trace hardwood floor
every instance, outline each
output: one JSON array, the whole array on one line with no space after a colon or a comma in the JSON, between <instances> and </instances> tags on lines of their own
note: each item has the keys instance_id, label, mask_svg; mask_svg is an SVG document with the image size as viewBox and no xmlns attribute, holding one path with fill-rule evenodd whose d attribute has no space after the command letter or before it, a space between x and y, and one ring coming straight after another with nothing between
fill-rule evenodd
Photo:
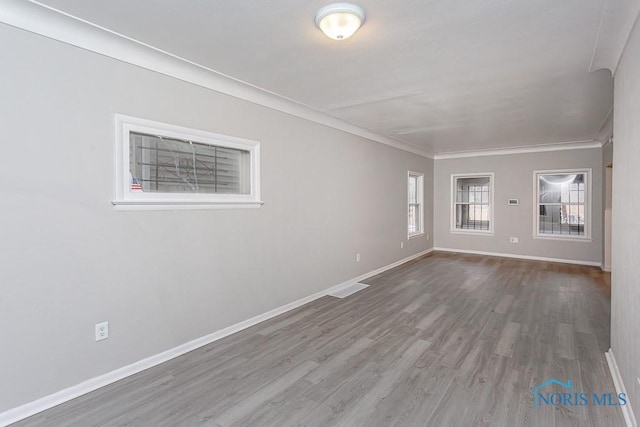
<instances>
[{"instance_id":1,"label":"hardwood floor","mask_svg":"<svg viewBox=\"0 0 640 427\"><path fill-rule=\"evenodd\" d=\"M361 426L624 426L620 408L601 406L534 406L531 388L552 378L572 381L575 392L615 393L603 353L609 348L610 310L608 276L597 268L461 254L433 253L362 282L371 286L346 298L326 297L158 366L15 424L19 426ZM552 385L548 391L564 391Z\"/></svg>"}]
</instances>

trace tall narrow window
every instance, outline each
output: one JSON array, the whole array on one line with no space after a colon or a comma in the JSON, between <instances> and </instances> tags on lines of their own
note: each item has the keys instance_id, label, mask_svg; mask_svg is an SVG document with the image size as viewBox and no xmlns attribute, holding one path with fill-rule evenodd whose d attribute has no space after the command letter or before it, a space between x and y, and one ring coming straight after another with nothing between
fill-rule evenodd
<instances>
[{"instance_id":1,"label":"tall narrow window","mask_svg":"<svg viewBox=\"0 0 640 427\"><path fill-rule=\"evenodd\" d=\"M252 141L131 117L117 115L116 199L112 203L125 207L154 209L223 208L260 207L259 156L259 143Z\"/></svg>"},{"instance_id":2,"label":"tall narrow window","mask_svg":"<svg viewBox=\"0 0 640 427\"><path fill-rule=\"evenodd\" d=\"M424 175L420 173L408 171L408 236L409 238L420 235L424 233L423 222L424 224L423 199L423 187Z\"/></svg>"},{"instance_id":3,"label":"tall narrow window","mask_svg":"<svg viewBox=\"0 0 640 427\"><path fill-rule=\"evenodd\" d=\"M534 172L534 183L536 187L536 237L552 237L586 239L590 236L589 223L590 169L578 170L538 171Z\"/></svg>"},{"instance_id":4,"label":"tall narrow window","mask_svg":"<svg viewBox=\"0 0 640 427\"><path fill-rule=\"evenodd\" d=\"M491 233L493 230L493 216L492 212L493 196L493 173L488 174L458 175L452 175L452 197L453 201L452 214L452 231L477 233Z\"/></svg>"}]
</instances>

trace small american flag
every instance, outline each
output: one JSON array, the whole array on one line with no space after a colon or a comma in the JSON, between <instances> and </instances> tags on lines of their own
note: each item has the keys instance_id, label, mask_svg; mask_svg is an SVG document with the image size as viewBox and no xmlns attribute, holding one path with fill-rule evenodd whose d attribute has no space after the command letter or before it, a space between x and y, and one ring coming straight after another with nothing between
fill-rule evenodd
<instances>
[{"instance_id":1,"label":"small american flag","mask_svg":"<svg viewBox=\"0 0 640 427\"><path fill-rule=\"evenodd\" d=\"M131 185L130 187L131 191L143 191L142 186L138 181L137 178L133 177L132 180Z\"/></svg>"}]
</instances>

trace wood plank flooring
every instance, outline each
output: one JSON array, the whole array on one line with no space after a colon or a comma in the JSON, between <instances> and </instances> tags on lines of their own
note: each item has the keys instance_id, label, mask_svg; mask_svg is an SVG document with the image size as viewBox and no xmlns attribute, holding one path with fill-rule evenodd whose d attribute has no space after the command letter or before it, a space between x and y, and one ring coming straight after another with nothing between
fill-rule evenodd
<instances>
[{"instance_id":1,"label":"wood plank flooring","mask_svg":"<svg viewBox=\"0 0 640 427\"><path fill-rule=\"evenodd\" d=\"M572 380L575 390L602 393L615 391L603 354L609 347L610 308L608 275L596 268L462 254L433 253L362 282L371 286L342 300L328 296L192 352L15 424L14 426L490 426L624 426L620 408L593 406L560 407L544 406L534 408L531 388L549 379Z\"/></svg>"}]
</instances>

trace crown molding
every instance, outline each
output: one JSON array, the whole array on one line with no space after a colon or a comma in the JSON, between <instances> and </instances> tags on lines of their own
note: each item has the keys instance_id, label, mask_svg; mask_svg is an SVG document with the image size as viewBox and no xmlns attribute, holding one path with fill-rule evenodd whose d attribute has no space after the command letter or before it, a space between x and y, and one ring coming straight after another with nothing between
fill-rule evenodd
<instances>
[{"instance_id":1,"label":"crown molding","mask_svg":"<svg viewBox=\"0 0 640 427\"><path fill-rule=\"evenodd\" d=\"M595 71L601 69L609 69L614 76L629 38L633 29L637 22L640 15L640 0L606 0L603 9L597 36L592 55L590 67L590 71Z\"/></svg>"},{"instance_id":2,"label":"crown molding","mask_svg":"<svg viewBox=\"0 0 640 427\"><path fill-rule=\"evenodd\" d=\"M586 141L579 141L540 145L514 147L510 148L489 149L470 151L465 151L445 153L436 154L432 157L436 160L475 157L519 154L548 152L570 150L582 149L601 148L603 144L599 141L590 140Z\"/></svg>"},{"instance_id":3,"label":"crown molding","mask_svg":"<svg viewBox=\"0 0 640 427\"><path fill-rule=\"evenodd\" d=\"M32 0L3 0L0 10L0 22L21 29L149 70L262 106L399 149L433 159L432 154L420 148L357 126L330 116L312 107L226 75L188 60L156 48L61 11Z\"/></svg>"}]
</instances>

